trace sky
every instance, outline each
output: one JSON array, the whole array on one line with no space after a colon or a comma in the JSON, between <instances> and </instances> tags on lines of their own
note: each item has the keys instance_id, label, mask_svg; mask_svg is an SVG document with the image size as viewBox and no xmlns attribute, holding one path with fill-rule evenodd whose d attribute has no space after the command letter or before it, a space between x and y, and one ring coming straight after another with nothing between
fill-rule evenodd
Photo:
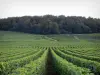
<instances>
[{"instance_id":1,"label":"sky","mask_svg":"<svg viewBox=\"0 0 100 75\"><path fill-rule=\"evenodd\" d=\"M39 16L49 14L57 16L59 15L72 16L80 16L87 17L100 18L100 0L0 0L0 18L14 17L27 16L35 16L35 15Z\"/></svg>"}]
</instances>

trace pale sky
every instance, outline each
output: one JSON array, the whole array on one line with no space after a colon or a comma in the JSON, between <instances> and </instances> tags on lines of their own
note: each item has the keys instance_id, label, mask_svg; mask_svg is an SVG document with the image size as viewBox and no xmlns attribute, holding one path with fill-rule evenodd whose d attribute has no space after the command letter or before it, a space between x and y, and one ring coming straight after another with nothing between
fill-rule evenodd
<instances>
[{"instance_id":1,"label":"pale sky","mask_svg":"<svg viewBox=\"0 0 100 75\"><path fill-rule=\"evenodd\" d=\"M12 17L21 16L30 16L39 15L37 16L49 14L54 15L58 15L73 16L82 16L89 17L100 18L100 0L0 0L0 18Z\"/></svg>"}]
</instances>

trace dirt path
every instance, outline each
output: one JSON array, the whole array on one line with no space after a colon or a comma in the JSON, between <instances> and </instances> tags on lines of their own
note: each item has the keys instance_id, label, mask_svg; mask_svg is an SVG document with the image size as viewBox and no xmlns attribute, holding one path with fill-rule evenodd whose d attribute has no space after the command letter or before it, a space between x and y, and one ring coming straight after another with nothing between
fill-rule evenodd
<instances>
[{"instance_id":1,"label":"dirt path","mask_svg":"<svg viewBox=\"0 0 100 75\"><path fill-rule=\"evenodd\" d=\"M54 70L52 60L52 56L50 50L49 51L47 61L47 70L46 75L58 75Z\"/></svg>"}]
</instances>

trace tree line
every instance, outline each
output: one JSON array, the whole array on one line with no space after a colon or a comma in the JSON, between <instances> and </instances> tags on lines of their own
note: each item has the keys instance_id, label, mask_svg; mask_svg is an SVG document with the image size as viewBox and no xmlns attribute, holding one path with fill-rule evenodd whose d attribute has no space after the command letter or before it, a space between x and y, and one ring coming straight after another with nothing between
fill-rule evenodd
<instances>
[{"instance_id":1,"label":"tree line","mask_svg":"<svg viewBox=\"0 0 100 75\"><path fill-rule=\"evenodd\" d=\"M0 19L0 30L11 31L25 32L27 33L42 34L70 34L68 33L72 34L76 33L74 34L90 33L100 33L100 19L98 18L93 18L89 17L87 18L79 16L67 16L67 17L63 15L58 16L50 15L46 15L42 16L31 16L15 17L11 17Z\"/></svg>"}]
</instances>

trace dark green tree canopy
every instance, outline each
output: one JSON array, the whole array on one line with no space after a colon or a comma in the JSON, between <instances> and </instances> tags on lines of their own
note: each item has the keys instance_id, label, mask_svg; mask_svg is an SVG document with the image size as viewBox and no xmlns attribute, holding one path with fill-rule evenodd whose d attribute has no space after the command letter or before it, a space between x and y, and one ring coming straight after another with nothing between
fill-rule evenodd
<instances>
[{"instance_id":1,"label":"dark green tree canopy","mask_svg":"<svg viewBox=\"0 0 100 75\"><path fill-rule=\"evenodd\" d=\"M29 33L40 34L61 34L76 33L80 34L85 33L100 33L100 19L94 18L90 18L92 17L87 18L79 16L78 17L76 16L70 16L66 17L63 15L57 16L49 15L45 15L43 16L30 16L16 17L12 17L1 19L0 20L0 30L12 31L16 31Z\"/></svg>"}]
</instances>

